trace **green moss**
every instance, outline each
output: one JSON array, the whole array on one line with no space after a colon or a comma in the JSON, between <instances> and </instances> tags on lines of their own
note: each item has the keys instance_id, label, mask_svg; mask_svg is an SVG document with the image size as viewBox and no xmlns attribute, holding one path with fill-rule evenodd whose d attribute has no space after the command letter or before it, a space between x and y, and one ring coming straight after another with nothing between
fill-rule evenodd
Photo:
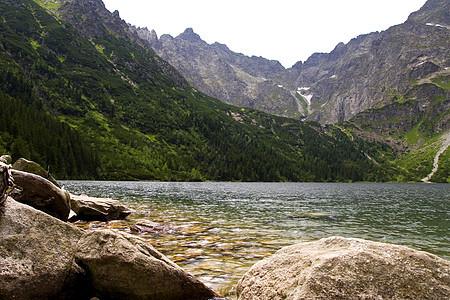
<instances>
[{"instance_id":1,"label":"green moss","mask_svg":"<svg viewBox=\"0 0 450 300\"><path fill-rule=\"evenodd\" d=\"M31 44L34 50L38 50L36 49L41 46L39 44L37 41L31 40L30 40L30 44Z\"/></svg>"},{"instance_id":2,"label":"green moss","mask_svg":"<svg viewBox=\"0 0 450 300\"><path fill-rule=\"evenodd\" d=\"M54 11L58 10L60 8L61 4L55 1L47 0L35 0L35 2L39 4L41 6L49 10Z\"/></svg>"},{"instance_id":3,"label":"green moss","mask_svg":"<svg viewBox=\"0 0 450 300\"><path fill-rule=\"evenodd\" d=\"M440 87L447 91L449 91L450 89L450 83L449 76L445 77L440 77L434 78L433 77L432 82L436 84Z\"/></svg>"},{"instance_id":4,"label":"green moss","mask_svg":"<svg viewBox=\"0 0 450 300\"><path fill-rule=\"evenodd\" d=\"M95 47L99 53L104 54L104 47L101 45L95 45Z\"/></svg>"}]
</instances>

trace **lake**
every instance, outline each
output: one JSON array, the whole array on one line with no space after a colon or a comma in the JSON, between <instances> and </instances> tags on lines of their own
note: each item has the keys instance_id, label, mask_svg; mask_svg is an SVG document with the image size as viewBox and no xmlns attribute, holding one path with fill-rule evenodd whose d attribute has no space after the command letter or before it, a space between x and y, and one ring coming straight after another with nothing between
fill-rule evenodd
<instances>
[{"instance_id":1,"label":"lake","mask_svg":"<svg viewBox=\"0 0 450 300\"><path fill-rule=\"evenodd\" d=\"M450 184L338 183L236 183L124 182L79 181L62 181L63 186L73 194L85 194L96 197L107 197L120 200L134 212L125 221L81 223L77 225L86 229L107 228L130 231L130 226L139 221L146 220L159 223L168 229L160 234L142 235L156 248L189 272L223 295L233 297L236 284L240 277L256 262L285 246L332 236L353 237L403 245L419 250L427 251L446 259L450 259L449 227L450 223Z\"/></svg>"}]
</instances>

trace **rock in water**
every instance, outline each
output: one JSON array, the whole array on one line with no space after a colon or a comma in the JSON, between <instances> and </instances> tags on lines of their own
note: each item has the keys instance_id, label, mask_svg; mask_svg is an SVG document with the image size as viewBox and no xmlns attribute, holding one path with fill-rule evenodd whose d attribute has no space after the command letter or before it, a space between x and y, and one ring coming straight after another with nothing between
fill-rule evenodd
<instances>
[{"instance_id":1,"label":"rock in water","mask_svg":"<svg viewBox=\"0 0 450 300\"><path fill-rule=\"evenodd\" d=\"M109 230L86 232L21 203L9 198L6 204L5 214L0 216L0 299L90 299L95 296L101 299L141 299L198 300L214 298L216 294L199 281L166 258L143 239L124 233L119 233Z\"/></svg>"},{"instance_id":2,"label":"rock in water","mask_svg":"<svg viewBox=\"0 0 450 300\"><path fill-rule=\"evenodd\" d=\"M80 220L89 221L100 221L121 220L126 218L131 212L130 210L118 201L110 199L89 197L85 195L70 195L70 200L71 208L75 213L77 215L76 219Z\"/></svg>"},{"instance_id":3,"label":"rock in water","mask_svg":"<svg viewBox=\"0 0 450 300\"><path fill-rule=\"evenodd\" d=\"M126 233L116 233L109 230L89 232L80 242L76 259L80 261L93 279L92 283L95 290L101 293L101 299L184 299L210 299L216 295L202 283L187 273L163 255L155 250L150 244L139 238Z\"/></svg>"},{"instance_id":4,"label":"rock in water","mask_svg":"<svg viewBox=\"0 0 450 300\"><path fill-rule=\"evenodd\" d=\"M332 237L313 242L303 243L283 248L272 256L255 264L242 278L238 283L237 290L240 300L249 299L294 299L298 300L305 299L447 299L450 294L450 262L428 253L411 249L406 247L357 239L351 239L339 237Z\"/></svg>"}]
</instances>

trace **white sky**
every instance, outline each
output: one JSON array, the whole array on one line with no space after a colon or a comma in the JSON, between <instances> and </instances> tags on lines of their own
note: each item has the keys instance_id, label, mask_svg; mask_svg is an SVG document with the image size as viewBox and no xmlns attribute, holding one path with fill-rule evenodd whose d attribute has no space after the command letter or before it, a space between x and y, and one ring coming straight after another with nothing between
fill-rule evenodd
<instances>
[{"instance_id":1,"label":"white sky","mask_svg":"<svg viewBox=\"0 0 450 300\"><path fill-rule=\"evenodd\" d=\"M225 1L203 0L102 0L110 11L118 10L122 19L133 25L155 30L159 36L169 34L175 37L190 26L202 39L211 44L217 41L228 46L231 50L250 56L254 55L280 61L285 67L290 67L299 60L304 61L315 52L330 52L340 41L345 43L361 34L384 30L393 25L403 23L411 13L419 9L427 0L281 0L275 1L259 0L229 0Z\"/></svg>"}]
</instances>

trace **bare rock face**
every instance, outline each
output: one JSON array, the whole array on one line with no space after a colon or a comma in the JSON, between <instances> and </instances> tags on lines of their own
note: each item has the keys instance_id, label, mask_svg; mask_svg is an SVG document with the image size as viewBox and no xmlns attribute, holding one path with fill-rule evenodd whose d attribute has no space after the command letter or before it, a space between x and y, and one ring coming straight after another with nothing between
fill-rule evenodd
<instances>
[{"instance_id":1,"label":"bare rock face","mask_svg":"<svg viewBox=\"0 0 450 300\"><path fill-rule=\"evenodd\" d=\"M243 277L238 284L237 291L240 300L249 299L378 299L446 299L450 293L450 262L428 253L411 249L406 247L357 239L351 239L339 237L332 237L313 242L303 243L283 248L274 255L254 265Z\"/></svg>"},{"instance_id":2,"label":"bare rock face","mask_svg":"<svg viewBox=\"0 0 450 300\"><path fill-rule=\"evenodd\" d=\"M119 233L109 230L102 230L88 233L76 227L52 217L29 206L17 202L10 198L6 201L5 213L0 216L0 299L89 299L96 297L103 299L139 299L198 300L214 298L216 294L200 282L157 251L143 239L124 233Z\"/></svg>"}]
</instances>

